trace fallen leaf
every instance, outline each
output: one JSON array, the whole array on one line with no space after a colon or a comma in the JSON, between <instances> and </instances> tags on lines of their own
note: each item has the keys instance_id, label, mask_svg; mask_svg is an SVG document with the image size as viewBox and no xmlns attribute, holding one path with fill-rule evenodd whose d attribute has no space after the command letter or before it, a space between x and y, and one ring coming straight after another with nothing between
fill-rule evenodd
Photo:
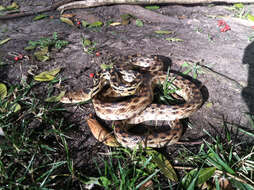
<instances>
[{"instance_id":1,"label":"fallen leaf","mask_svg":"<svg viewBox=\"0 0 254 190\"><path fill-rule=\"evenodd\" d=\"M166 38L167 41L174 42L182 42L185 41L179 38Z\"/></svg>"},{"instance_id":2,"label":"fallen leaf","mask_svg":"<svg viewBox=\"0 0 254 190\"><path fill-rule=\"evenodd\" d=\"M14 112L17 112L22 109L21 108L20 104L16 103L11 106L11 110Z\"/></svg>"},{"instance_id":3,"label":"fallen leaf","mask_svg":"<svg viewBox=\"0 0 254 190\"><path fill-rule=\"evenodd\" d=\"M7 38L5 39L0 41L0 46L6 43L10 40L11 40L11 38Z\"/></svg>"},{"instance_id":4,"label":"fallen leaf","mask_svg":"<svg viewBox=\"0 0 254 190\"><path fill-rule=\"evenodd\" d=\"M89 23L87 21L83 20L82 19L81 23L83 27L85 27L89 26Z\"/></svg>"},{"instance_id":5,"label":"fallen leaf","mask_svg":"<svg viewBox=\"0 0 254 190\"><path fill-rule=\"evenodd\" d=\"M61 68L56 68L58 69L54 69L50 71L45 71L35 76L34 75L34 80L42 82L45 82L54 80L57 73L58 74L60 72Z\"/></svg>"},{"instance_id":6,"label":"fallen leaf","mask_svg":"<svg viewBox=\"0 0 254 190\"><path fill-rule=\"evenodd\" d=\"M50 97L45 99L45 102L59 102L64 95L65 95L65 91L61 91L57 96L52 96Z\"/></svg>"},{"instance_id":7,"label":"fallen leaf","mask_svg":"<svg viewBox=\"0 0 254 190\"><path fill-rule=\"evenodd\" d=\"M67 18L71 18L77 15L73 14L62 14L61 17Z\"/></svg>"},{"instance_id":8,"label":"fallen leaf","mask_svg":"<svg viewBox=\"0 0 254 190\"><path fill-rule=\"evenodd\" d=\"M48 47L45 47L41 49L40 50L35 52L34 55L36 58L38 60L42 62L44 62L48 60L49 60L50 57L49 56ZM24 48L27 50L28 47Z\"/></svg>"},{"instance_id":9,"label":"fallen leaf","mask_svg":"<svg viewBox=\"0 0 254 190\"><path fill-rule=\"evenodd\" d=\"M105 70L108 69L112 69L113 67L113 63L112 63L108 65L106 64L102 64L100 65L101 69Z\"/></svg>"},{"instance_id":10,"label":"fallen leaf","mask_svg":"<svg viewBox=\"0 0 254 190\"><path fill-rule=\"evenodd\" d=\"M162 35L166 34L170 34L175 33L173 31L161 30L156 30L158 31L153 31L157 34L164 34Z\"/></svg>"},{"instance_id":11,"label":"fallen leaf","mask_svg":"<svg viewBox=\"0 0 254 190\"><path fill-rule=\"evenodd\" d=\"M154 150L147 150L147 153L152 156L152 160L151 161L156 164L159 168L160 170L163 174L165 176L169 179L174 182L177 182L178 180L176 173L173 167L169 161L165 156L158 152Z\"/></svg>"},{"instance_id":12,"label":"fallen leaf","mask_svg":"<svg viewBox=\"0 0 254 190\"><path fill-rule=\"evenodd\" d=\"M35 21L43 19L48 17L49 16L45 14L41 14L36 16L32 19Z\"/></svg>"},{"instance_id":13,"label":"fallen leaf","mask_svg":"<svg viewBox=\"0 0 254 190\"><path fill-rule=\"evenodd\" d=\"M126 25L127 25L131 22L129 21L134 17L132 15L128 14L123 14L121 15L120 16L121 20L121 24Z\"/></svg>"},{"instance_id":14,"label":"fallen leaf","mask_svg":"<svg viewBox=\"0 0 254 190\"><path fill-rule=\"evenodd\" d=\"M233 5L234 7L240 9L244 8L244 5L241 3L237 3Z\"/></svg>"},{"instance_id":15,"label":"fallen leaf","mask_svg":"<svg viewBox=\"0 0 254 190\"><path fill-rule=\"evenodd\" d=\"M74 26L74 22L73 24L72 20L68 19L70 18L60 17L60 20L65 23L69 25Z\"/></svg>"},{"instance_id":16,"label":"fallen leaf","mask_svg":"<svg viewBox=\"0 0 254 190\"><path fill-rule=\"evenodd\" d=\"M249 21L253 21L254 23L254 15L250 14L249 13L247 17Z\"/></svg>"},{"instance_id":17,"label":"fallen leaf","mask_svg":"<svg viewBox=\"0 0 254 190\"><path fill-rule=\"evenodd\" d=\"M14 2L9 6L7 6L8 11L9 10L18 9L19 7L19 5L15 2Z\"/></svg>"},{"instance_id":18,"label":"fallen leaf","mask_svg":"<svg viewBox=\"0 0 254 190\"><path fill-rule=\"evenodd\" d=\"M156 6L145 6L146 9L151 10L156 10L160 8L161 7L154 5Z\"/></svg>"},{"instance_id":19,"label":"fallen leaf","mask_svg":"<svg viewBox=\"0 0 254 190\"><path fill-rule=\"evenodd\" d=\"M4 11L5 9L5 7L1 5L0 6L0 11Z\"/></svg>"},{"instance_id":20,"label":"fallen leaf","mask_svg":"<svg viewBox=\"0 0 254 190\"><path fill-rule=\"evenodd\" d=\"M84 38L82 42L84 47L91 46L92 44L93 43L89 40Z\"/></svg>"},{"instance_id":21,"label":"fallen leaf","mask_svg":"<svg viewBox=\"0 0 254 190\"><path fill-rule=\"evenodd\" d=\"M117 26L122 24L119 22L114 22L109 25L111 26Z\"/></svg>"},{"instance_id":22,"label":"fallen leaf","mask_svg":"<svg viewBox=\"0 0 254 190\"><path fill-rule=\"evenodd\" d=\"M143 23L140 19L136 19L136 26L141 27L143 27L144 24Z\"/></svg>"},{"instance_id":23,"label":"fallen leaf","mask_svg":"<svg viewBox=\"0 0 254 190\"><path fill-rule=\"evenodd\" d=\"M206 105L207 108L211 108L213 105L214 104L210 102L209 101Z\"/></svg>"},{"instance_id":24,"label":"fallen leaf","mask_svg":"<svg viewBox=\"0 0 254 190\"><path fill-rule=\"evenodd\" d=\"M96 119L90 118L87 121L89 127L93 135L99 142L103 142L105 144L109 146L115 147L120 146L116 139L107 129L100 125L98 121Z\"/></svg>"},{"instance_id":25,"label":"fallen leaf","mask_svg":"<svg viewBox=\"0 0 254 190\"><path fill-rule=\"evenodd\" d=\"M7 88L5 84L4 83L0 83L0 99L3 100L7 95Z\"/></svg>"},{"instance_id":26,"label":"fallen leaf","mask_svg":"<svg viewBox=\"0 0 254 190\"><path fill-rule=\"evenodd\" d=\"M104 24L100 21L95 21L97 22L94 22L88 25L90 26L87 27L91 28L100 27Z\"/></svg>"},{"instance_id":27,"label":"fallen leaf","mask_svg":"<svg viewBox=\"0 0 254 190\"><path fill-rule=\"evenodd\" d=\"M142 185L140 186L139 190L144 190L153 189L153 182L154 181L150 180L148 181Z\"/></svg>"}]
</instances>

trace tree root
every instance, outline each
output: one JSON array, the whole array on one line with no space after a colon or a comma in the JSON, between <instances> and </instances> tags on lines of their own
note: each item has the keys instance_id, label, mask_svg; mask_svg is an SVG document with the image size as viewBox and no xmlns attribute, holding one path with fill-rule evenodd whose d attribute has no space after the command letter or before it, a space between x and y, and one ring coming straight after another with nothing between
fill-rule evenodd
<instances>
[{"instance_id":1,"label":"tree root","mask_svg":"<svg viewBox=\"0 0 254 190\"><path fill-rule=\"evenodd\" d=\"M67 0L63 0L61 1L56 3L51 6L37 11L33 11L23 12L15 14L3 15L0 16L0 20L4 20L18 18L26 16L29 16L55 10L56 9L60 11L77 8L86 8L99 6L115 4L134 4L138 5L149 4L164 4L168 3L181 4L199 4L203 3L207 4L212 3L253 3L253 0L160 0L158 3L158 0L135 0L137 1L131 0L89 0L79 1Z\"/></svg>"},{"instance_id":2,"label":"tree root","mask_svg":"<svg viewBox=\"0 0 254 190\"><path fill-rule=\"evenodd\" d=\"M0 15L0 20L5 20L17 18L28 16L39 14L50 11L52 11L65 4L67 4L73 1L74 0L64 0L53 4L52 6L44 8L45 9L41 9L37 11L32 11L22 12L14 14L12 14Z\"/></svg>"}]
</instances>

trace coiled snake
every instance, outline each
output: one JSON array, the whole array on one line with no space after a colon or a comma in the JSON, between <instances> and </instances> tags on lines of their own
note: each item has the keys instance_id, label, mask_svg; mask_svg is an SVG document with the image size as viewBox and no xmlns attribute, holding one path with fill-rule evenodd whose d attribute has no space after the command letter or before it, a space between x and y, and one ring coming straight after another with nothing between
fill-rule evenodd
<instances>
[{"instance_id":1,"label":"coiled snake","mask_svg":"<svg viewBox=\"0 0 254 190\"><path fill-rule=\"evenodd\" d=\"M117 140L122 145L131 148L136 147L140 145L144 147L160 147L172 144L178 141L182 133L182 126L179 120L180 119L188 117L199 108L202 103L202 96L200 91L195 84L179 75L172 73L166 73L162 71L163 63L157 56L152 56L134 55L118 58L113 61L121 64L120 68L106 69L105 71L97 73L94 79L94 87L92 88L86 93L82 91L78 93L71 92L62 98L61 102L66 103L75 103L92 99L95 111L98 117L105 120L114 120L114 133ZM165 83L166 82L170 82L176 89L174 93L182 98L185 102L181 104L173 105L156 104L152 103L154 95L153 91L156 85ZM130 132L129 128L134 124L138 124L149 120L164 120L169 121L171 128L165 131L161 132L154 130L148 130L146 133L138 134ZM105 88L108 84L111 87Z\"/></svg>"}]
</instances>

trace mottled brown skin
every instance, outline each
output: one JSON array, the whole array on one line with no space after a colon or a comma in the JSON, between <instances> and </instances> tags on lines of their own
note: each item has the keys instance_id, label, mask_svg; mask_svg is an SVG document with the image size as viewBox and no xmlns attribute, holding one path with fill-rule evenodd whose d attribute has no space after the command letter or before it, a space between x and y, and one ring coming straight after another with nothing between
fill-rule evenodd
<instances>
[{"instance_id":1,"label":"mottled brown skin","mask_svg":"<svg viewBox=\"0 0 254 190\"><path fill-rule=\"evenodd\" d=\"M131 56L117 58L116 61L122 64L123 69L130 69L130 65L139 68L139 72L142 73L142 83L136 88L136 94L129 96L124 100L122 95L118 93L110 87L105 91L100 89L97 94L93 96L92 100L96 114L102 119L107 120L118 120L114 122L115 127L114 131L116 139L124 146L131 148L137 147L139 145L146 147L160 147L172 144L178 141L182 134L182 126L179 120L180 119L188 117L200 107L202 103L202 96L200 91L194 83L176 74L159 71L163 66L163 62L156 56L148 56L137 55ZM175 93L185 101L183 104L173 105L151 104L153 100L153 91L155 86L159 84L163 84L167 78L177 89ZM169 130L162 132L156 132L150 129L150 132L139 135L128 132L128 124L137 124L148 120L165 120L170 121L171 128ZM95 127L92 129L94 136L98 136L95 131L102 132L101 128L98 127L98 131ZM114 84L118 81L114 79ZM83 99L78 96L78 100Z\"/></svg>"},{"instance_id":2,"label":"mottled brown skin","mask_svg":"<svg viewBox=\"0 0 254 190\"><path fill-rule=\"evenodd\" d=\"M138 148L140 146L145 148L146 147L150 147L159 148L173 144L179 141L180 138L183 130L181 122L177 119L176 120L170 121L170 128L167 129L167 131L159 132L155 131L151 129L149 130L145 133L141 134L137 134L129 132L128 130L130 127L123 121L115 121L114 124L114 133L118 142L123 146L128 147L132 149L134 148Z\"/></svg>"}]
</instances>

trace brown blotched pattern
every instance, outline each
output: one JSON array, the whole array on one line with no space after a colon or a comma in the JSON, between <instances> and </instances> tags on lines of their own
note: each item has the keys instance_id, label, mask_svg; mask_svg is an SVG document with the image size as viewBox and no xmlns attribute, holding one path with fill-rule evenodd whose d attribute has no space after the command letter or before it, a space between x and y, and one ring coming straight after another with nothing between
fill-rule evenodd
<instances>
[{"instance_id":1,"label":"brown blotched pattern","mask_svg":"<svg viewBox=\"0 0 254 190\"><path fill-rule=\"evenodd\" d=\"M97 74L99 75L94 82L95 86L90 93L96 114L102 119L107 120L118 120L114 122L115 127L114 131L116 138L123 146L133 148L139 145L146 147L160 147L172 144L178 141L182 133L182 126L179 120L180 119L188 117L200 107L203 101L201 92L193 82L173 73L167 73L160 71L163 66L163 62L156 56L149 56L135 55L133 56L128 56L118 57L111 60L114 63L121 63L121 66L108 72ZM172 105L152 104L153 98L153 91L156 85L162 84L167 80L172 83L176 88L175 95L181 97L184 101L184 103L176 105ZM138 135L128 131L129 125L127 124L137 124L149 120L165 120L170 121L171 128L169 130L162 132L158 132L152 131ZM73 103L83 98L78 95L85 97L87 93L74 93L69 97ZM107 89L103 91L103 87L107 84L111 86Z\"/></svg>"}]
</instances>

